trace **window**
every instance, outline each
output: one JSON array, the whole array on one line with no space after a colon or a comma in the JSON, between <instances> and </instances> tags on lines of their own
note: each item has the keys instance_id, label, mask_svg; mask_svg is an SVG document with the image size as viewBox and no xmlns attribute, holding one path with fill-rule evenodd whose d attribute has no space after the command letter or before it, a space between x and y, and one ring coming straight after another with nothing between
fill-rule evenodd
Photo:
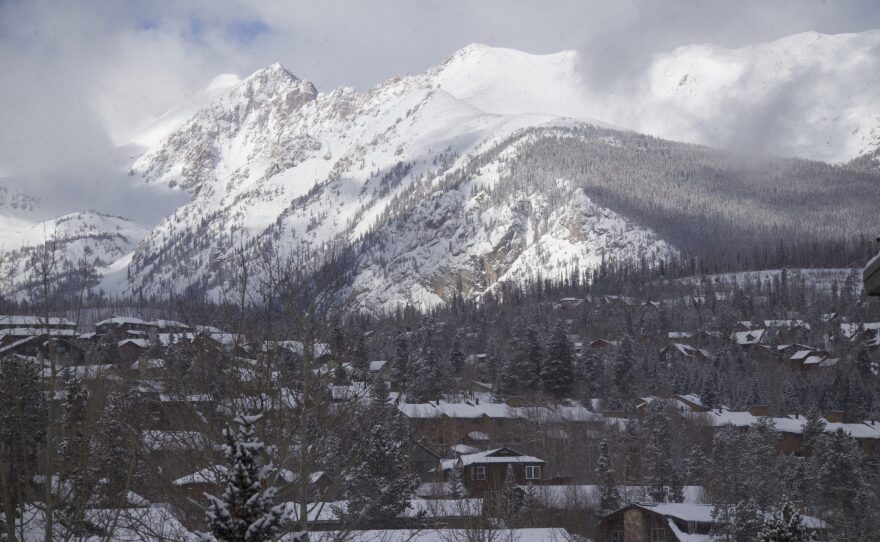
<instances>
[{"instance_id":1,"label":"window","mask_svg":"<svg viewBox=\"0 0 880 542\"><path fill-rule=\"evenodd\" d=\"M621 530L616 530L612 532L611 541L612 542L624 542L624 532Z\"/></svg>"},{"instance_id":2,"label":"window","mask_svg":"<svg viewBox=\"0 0 880 542\"><path fill-rule=\"evenodd\" d=\"M666 538L665 536L666 532L664 528L658 528L656 527L651 529L650 542L665 542Z\"/></svg>"},{"instance_id":3,"label":"window","mask_svg":"<svg viewBox=\"0 0 880 542\"><path fill-rule=\"evenodd\" d=\"M472 471L474 480L486 480L486 466L475 466Z\"/></svg>"},{"instance_id":4,"label":"window","mask_svg":"<svg viewBox=\"0 0 880 542\"><path fill-rule=\"evenodd\" d=\"M540 466L525 466L525 480L539 480L541 476L540 473Z\"/></svg>"}]
</instances>

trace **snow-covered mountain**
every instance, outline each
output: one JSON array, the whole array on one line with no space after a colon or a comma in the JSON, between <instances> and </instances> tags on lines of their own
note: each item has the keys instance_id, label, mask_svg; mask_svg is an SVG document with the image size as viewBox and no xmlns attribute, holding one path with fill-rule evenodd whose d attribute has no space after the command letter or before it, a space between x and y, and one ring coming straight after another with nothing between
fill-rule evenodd
<instances>
[{"instance_id":1,"label":"snow-covered mountain","mask_svg":"<svg viewBox=\"0 0 880 542\"><path fill-rule=\"evenodd\" d=\"M31 262L34 256L46 255L55 258L56 271L62 275L82 273L84 268L94 268L102 276L120 268L124 275L127 263L140 240L147 234L148 230L130 220L93 211L87 211L68 214L54 219L33 223L23 223L19 228L3 231L3 258L0 264L0 275L4 280L4 290L14 290L25 286L33 277ZM121 291L114 282L113 291ZM53 251L43 251L47 247L52 247Z\"/></svg>"},{"instance_id":2,"label":"snow-covered mountain","mask_svg":"<svg viewBox=\"0 0 880 542\"><path fill-rule=\"evenodd\" d=\"M516 145L504 140L521 130L538 126L568 126L574 123L552 114L529 112L555 84L552 80L524 86L530 77L521 78L519 90L496 86L481 93L473 78L481 69L488 48L472 45L424 74L392 79L363 94L345 87L324 94L277 64L251 75L201 111L134 163L131 171L147 180L182 187L193 200L163 221L148 235L131 260L134 289L148 292L178 288L205 280L208 287L218 287L213 264L243 240L308 241L312 246L335 239L356 244L364 251L355 286L372 306L388 308L409 300L433 304L450 297L457 286L473 292L475 261L485 276L476 281L481 292L504 280L561 274L595 265L600 259L668 255L673 249L645 229L595 204L563 178L552 187L537 186L507 191L501 201L487 195L498 190L503 157L516 152ZM552 58L546 66L567 68ZM491 113L479 108L490 102L495 105ZM565 196L551 199L550 190Z\"/></svg>"},{"instance_id":3,"label":"snow-covered mountain","mask_svg":"<svg viewBox=\"0 0 880 542\"><path fill-rule=\"evenodd\" d=\"M651 259L675 254L676 248L656 233L678 207L687 217L712 215L753 225L759 214L754 205L735 209L712 200L762 189L762 172L736 166L737 160L704 149L632 135L632 130L675 140L731 146L842 162L880 150L880 94L873 91L880 68L880 31L830 37L811 33L735 50L706 45L689 46L655 57L642 77L628 89L611 91L592 80L579 52L538 55L472 44L424 73L393 78L365 92L343 87L322 92L276 63L243 79L227 74L130 137L123 148L138 149L128 172L136 180L183 190L191 199L148 231L120 219L85 213L81 222L94 225L91 235L69 235L70 261L77 261L87 245L105 278L101 286L121 292L167 293L195 285L215 291L223 286L225 264L235 247L271 244L284 251L305 241L312 248L334 240L354 246L359 259L352 289L372 308L391 308L403 302L438 303L458 291L468 296L496 288L502 281L556 275L594 266L603 259ZM767 166L773 181L815 172L804 164L775 162ZM784 215L769 208L766 232L798 228L788 216L804 216L794 207ZM9 223L7 245L34 246L24 222ZM761 205L791 207L797 188L761 200ZM847 198L873 182L868 172L852 182ZM811 210L815 229L836 219ZM821 171L823 187L839 173L827 168ZM849 234L853 225L840 223L834 231ZM51 227L64 229L69 217L61 217ZM633 160L663 161L634 168ZM664 182L679 191L666 198ZM656 203L638 205L649 193ZM616 178L625 169L632 178Z\"/></svg>"},{"instance_id":4,"label":"snow-covered mountain","mask_svg":"<svg viewBox=\"0 0 880 542\"><path fill-rule=\"evenodd\" d=\"M671 139L696 142L724 148L729 146L832 162L844 162L880 148L880 50L880 29L861 33L828 35L812 32L797 34L771 42L735 49L727 49L707 44L682 47L656 58L646 75L644 84L631 103L619 106L609 119L635 130Z\"/></svg>"},{"instance_id":5,"label":"snow-covered mountain","mask_svg":"<svg viewBox=\"0 0 880 542\"><path fill-rule=\"evenodd\" d=\"M729 49L709 44L694 44L654 56L643 71L619 86L607 85L605 81L595 81L582 53L570 51L549 55L532 55L512 50L472 45L455 54L443 65L433 70L437 84L455 96L487 112L503 114L533 112L580 118L595 118L639 132L673 140L832 162L844 162L880 149L880 42L880 29L861 33L831 35L809 32L736 49Z\"/></svg>"}]
</instances>

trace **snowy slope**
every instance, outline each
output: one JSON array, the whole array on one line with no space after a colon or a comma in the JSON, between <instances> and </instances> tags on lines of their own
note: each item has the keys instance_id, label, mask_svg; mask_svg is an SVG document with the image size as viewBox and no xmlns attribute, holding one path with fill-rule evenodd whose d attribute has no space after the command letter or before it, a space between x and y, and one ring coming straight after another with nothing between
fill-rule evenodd
<instances>
[{"instance_id":1,"label":"snowy slope","mask_svg":"<svg viewBox=\"0 0 880 542\"><path fill-rule=\"evenodd\" d=\"M19 229L11 228L3 233L3 248L2 276L12 278L5 287L17 288L26 284L31 276L30 261L34 254L49 243L54 243L57 260L57 272L63 274L71 270L81 269L83 263L101 270L105 268L109 270L120 268L120 262L127 262L140 240L147 234L148 230L130 220L93 211L68 214L54 219L25 225ZM113 289L113 293L121 293L127 285L117 284L121 289Z\"/></svg>"}]
</instances>

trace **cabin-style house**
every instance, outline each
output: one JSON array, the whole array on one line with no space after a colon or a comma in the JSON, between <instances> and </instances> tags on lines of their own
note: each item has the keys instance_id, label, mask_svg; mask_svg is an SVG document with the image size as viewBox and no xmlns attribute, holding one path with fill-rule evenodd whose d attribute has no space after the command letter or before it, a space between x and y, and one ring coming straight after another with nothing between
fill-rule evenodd
<instances>
[{"instance_id":1,"label":"cabin-style house","mask_svg":"<svg viewBox=\"0 0 880 542\"><path fill-rule=\"evenodd\" d=\"M682 542L709 541L713 524L712 513L715 506L711 504L665 503L632 503L601 518L598 526L596 541L601 542ZM827 529L827 525L819 519L808 516L802 516L805 527L818 539L822 539Z\"/></svg>"},{"instance_id":2,"label":"cabin-style house","mask_svg":"<svg viewBox=\"0 0 880 542\"><path fill-rule=\"evenodd\" d=\"M506 447L504 447L470 454L460 455L455 465L461 472L463 482L471 497L490 497L502 488L508 472L508 467L512 467L514 477L517 484L540 484L546 462L534 456L526 455Z\"/></svg>"}]
</instances>

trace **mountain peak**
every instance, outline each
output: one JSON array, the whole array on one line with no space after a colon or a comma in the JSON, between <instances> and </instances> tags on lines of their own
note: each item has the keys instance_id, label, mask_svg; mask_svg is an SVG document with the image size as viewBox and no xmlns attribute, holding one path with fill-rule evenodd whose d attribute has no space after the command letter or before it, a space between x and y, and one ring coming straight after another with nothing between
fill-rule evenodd
<instances>
[{"instance_id":1,"label":"mountain peak","mask_svg":"<svg viewBox=\"0 0 880 542\"><path fill-rule=\"evenodd\" d=\"M256 71L249 77L246 79L252 79L264 77L280 77L296 81L300 79L297 77L278 61L266 67Z\"/></svg>"}]
</instances>

